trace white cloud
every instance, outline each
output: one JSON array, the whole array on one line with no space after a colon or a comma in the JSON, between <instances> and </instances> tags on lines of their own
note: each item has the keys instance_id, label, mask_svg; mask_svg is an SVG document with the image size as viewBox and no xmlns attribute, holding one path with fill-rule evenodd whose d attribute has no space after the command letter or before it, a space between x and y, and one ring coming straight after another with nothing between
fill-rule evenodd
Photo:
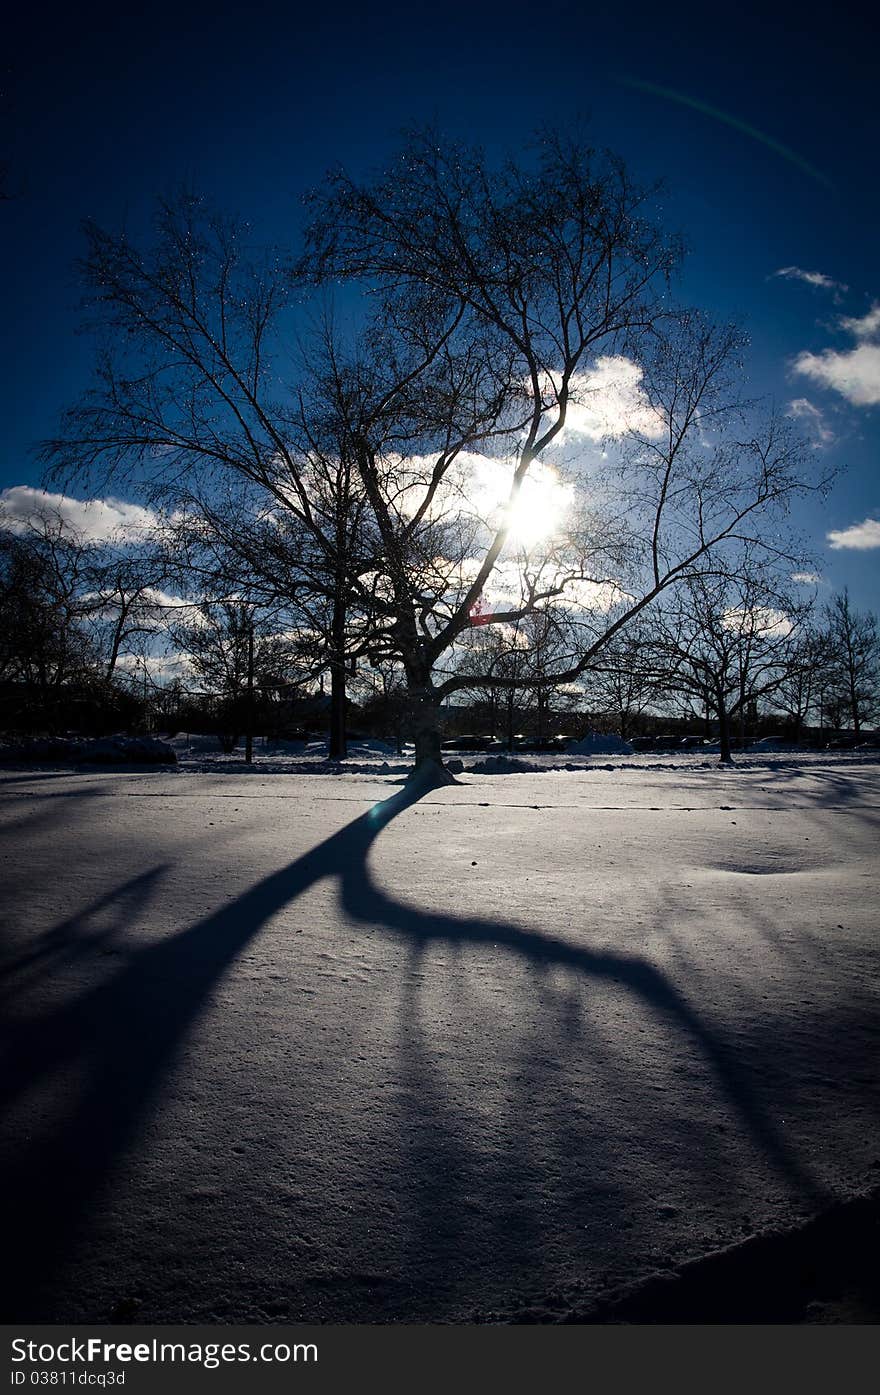
<instances>
[{"instance_id":1,"label":"white cloud","mask_svg":"<svg viewBox=\"0 0 880 1395\"><path fill-rule=\"evenodd\" d=\"M144 655L128 654L121 654L117 661L117 669L132 676L142 676L145 669L149 680L157 684L168 682L176 678L187 679L192 678L192 666L188 657L183 653L171 651L163 654L148 654Z\"/></svg>"},{"instance_id":2,"label":"white cloud","mask_svg":"<svg viewBox=\"0 0 880 1395\"><path fill-rule=\"evenodd\" d=\"M866 550L880 547L880 520L869 518L860 523L852 525L842 530L832 530L826 535L830 547L835 550L845 549Z\"/></svg>"},{"instance_id":3,"label":"white cloud","mask_svg":"<svg viewBox=\"0 0 880 1395\"><path fill-rule=\"evenodd\" d=\"M196 603L182 596L166 592L156 588L147 588L142 594L145 602L160 608L165 609L195 608Z\"/></svg>"},{"instance_id":4,"label":"white cloud","mask_svg":"<svg viewBox=\"0 0 880 1395\"><path fill-rule=\"evenodd\" d=\"M754 607L750 608L733 608L724 614L722 622L727 630L741 631L744 635L775 638L784 638L793 631L793 624L785 612L771 607Z\"/></svg>"},{"instance_id":5,"label":"white cloud","mask_svg":"<svg viewBox=\"0 0 880 1395\"><path fill-rule=\"evenodd\" d=\"M867 314L861 317L842 317L839 326L858 339L870 339L880 335L880 303L875 302Z\"/></svg>"},{"instance_id":6,"label":"white cloud","mask_svg":"<svg viewBox=\"0 0 880 1395\"><path fill-rule=\"evenodd\" d=\"M614 581L594 581L574 579L567 581L563 592L551 600L550 605L566 610L607 613L618 607L628 594ZM514 610L524 602L523 573L514 559L501 559L483 589L483 601L490 612ZM548 570L546 575L537 577L537 591L555 586L562 579Z\"/></svg>"},{"instance_id":7,"label":"white cloud","mask_svg":"<svg viewBox=\"0 0 880 1395\"><path fill-rule=\"evenodd\" d=\"M817 444L828 445L835 439L833 431L826 425L823 412L806 398L798 398L789 403L789 415L806 423L816 439Z\"/></svg>"},{"instance_id":8,"label":"white cloud","mask_svg":"<svg viewBox=\"0 0 880 1395\"><path fill-rule=\"evenodd\" d=\"M571 399L566 416L565 435L577 435L596 442L609 438L618 439L631 430L639 431L655 439L663 434L663 423L649 402L642 387L643 371L638 364L624 356L599 356L589 372L574 375L571 382Z\"/></svg>"},{"instance_id":9,"label":"white cloud","mask_svg":"<svg viewBox=\"0 0 880 1395\"><path fill-rule=\"evenodd\" d=\"M4 527L13 532L23 532L31 525L58 519L85 542L97 545L110 542L123 543L141 543L158 521L154 511L114 498L83 500L39 490L27 485L19 485L0 491L0 519Z\"/></svg>"},{"instance_id":10,"label":"white cloud","mask_svg":"<svg viewBox=\"0 0 880 1395\"><path fill-rule=\"evenodd\" d=\"M793 364L794 371L838 392L855 406L871 406L880 403L880 343L870 341L880 335L880 303L875 303L863 317L842 317L838 322L839 328L853 336L858 342L855 347L845 350L828 349L816 354L806 351L798 355Z\"/></svg>"},{"instance_id":11,"label":"white cloud","mask_svg":"<svg viewBox=\"0 0 880 1395\"><path fill-rule=\"evenodd\" d=\"M838 392L855 406L870 406L880 403L880 345L864 343L849 351L825 350L819 355L804 351L795 360L794 371Z\"/></svg>"},{"instance_id":12,"label":"white cloud","mask_svg":"<svg viewBox=\"0 0 880 1395\"><path fill-rule=\"evenodd\" d=\"M822 580L821 576L816 572L796 572L791 575L791 579L795 582L801 584L819 584Z\"/></svg>"},{"instance_id":13,"label":"white cloud","mask_svg":"<svg viewBox=\"0 0 880 1395\"><path fill-rule=\"evenodd\" d=\"M846 292L848 287L823 273L816 271L807 271L795 266L787 266L772 273L772 277L801 281L816 288L827 289L837 294Z\"/></svg>"}]
</instances>

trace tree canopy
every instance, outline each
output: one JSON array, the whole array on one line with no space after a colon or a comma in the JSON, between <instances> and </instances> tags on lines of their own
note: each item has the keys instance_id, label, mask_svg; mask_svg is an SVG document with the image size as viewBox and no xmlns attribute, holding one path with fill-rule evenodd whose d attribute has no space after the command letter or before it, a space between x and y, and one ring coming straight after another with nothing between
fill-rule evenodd
<instances>
[{"instance_id":1,"label":"tree canopy","mask_svg":"<svg viewBox=\"0 0 880 1395\"><path fill-rule=\"evenodd\" d=\"M153 243L145 247L89 223L82 270L100 350L95 386L70 412L43 455L57 474L132 480L164 507L178 548L208 577L243 570L322 639L342 721L347 667L358 659L402 668L418 762L442 779L438 714L441 698L465 687L522 685L521 673L458 665L462 642L474 625L512 625L534 616L533 632L554 633L553 664L541 683L576 681L616 635L669 587L703 573L726 547L785 554L777 517L806 482L804 446L788 421L744 401L738 378L744 336L670 300L669 282L681 259L681 242L662 228L654 189L639 186L616 157L546 134L529 158L492 167L481 152L416 131L390 167L363 181L338 171L308 197L305 241L293 255L257 248L247 227L211 212L190 195L159 204ZM554 486L567 498L558 520L545 513ZM304 328L303 306L317 296L317 324Z\"/></svg>"}]
</instances>

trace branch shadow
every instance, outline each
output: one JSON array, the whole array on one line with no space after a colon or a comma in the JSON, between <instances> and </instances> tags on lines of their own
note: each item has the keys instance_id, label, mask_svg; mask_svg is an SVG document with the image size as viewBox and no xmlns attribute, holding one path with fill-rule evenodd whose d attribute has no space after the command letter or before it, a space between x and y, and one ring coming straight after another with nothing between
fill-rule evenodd
<instances>
[{"instance_id":1,"label":"branch shadow","mask_svg":"<svg viewBox=\"0 0 880 1395\"><path fill-rule=\"evenodd\" d=\"M4 1320L45 1318L41 1306L58 1268L76 1247L110 1173L132 1144L146 1116L156 1105L163 1081L189 1029L205 1005L211 991L242 950L274 914L321 878L335 876L350 857L361 863L378 832L426 792L413 786L389 799L292 864L263 879L235 901L173 937L134 952L117 972L72 1000L39 1015L7 1023L0 1065L0 1110L5 1117L15 1104L79 1064L83 1074L82 1088L60 1123L30 1133L0 1168L0 1188L6 1212L3 1231L8 1249L0 1289ZM49 932L31 958L75 945L89 913L70 918ZM115 894L124 898L133 888L127 883ZM87 934L80 942L79 953L89 944Z\"/></svg>"},{"instance_id":2,"label":"branch shadow","mask_svg":"<svg viewBox=\"0 0 880 1395\"><path fill-rule=\"evenodd\" d=\"M121 968L87 991L42 1015L12 1022L0 1067L0 1107L21 1106L76 1062L82 1083L71 1104L66 1099L49 1124L26 1135L0 1171L0 1187L10 1210L4 1231L9 1253L1 1289L5 1320L46 1320L61 1268L74 1256L109 1179L127 1156L136 1152L140 1130L161 1102L163 1085L187 1036L221 978L271 918L321 879L337 878L341 906L349 920L401 938L417 958L435 941L454 947L478 944L516 956L539 975L560 967L588 981L614 983L694 1045L712 1071L719 1090L771 1165L814 1200L825 1195L764 1110L748 1074L733 1052L662 972L637 955L592 949L495 919L428 912L389 897L375 882L367 862L370 849L381 830L430 790L411 785L368 811L293 863L266 877L234 901L172 937L133 952ZM449 1223L479 1164L450 1122L449 1105L434 1092L433 1108L441 1127L438 1175L436 1159L425 1175L444 1177L443 1189L412 1219L414 1243L437 1244L438 1226L446 1225L441 1252L452 1254L459 1235ZM413 998L402 1009L403 1049L412 1092L431 1090L431 1073L419 1052L418 1004ZM37 954L73 947L79 927L76 916L49 933ZM529 1208L519 1205L513 1218L526 1250L533 1242ZM128 882L117 893L125 900L135 888Z\"/></svg>"},{"instance_id":3,"label":"branch shadow","mask_svg":"<svg viewBox=\"0 0 880 1395\"><path fill-rule=\"evenodd\" d=\"M15 957L5 956L0 963L0 997L22 993L39 974L54 973L63 962L82 957L87 951L107 953L119 952L116 947L127 926L127 909L142 909L156 893L158 882L168 866L162 865L130 879L112 891L100 896L74 916L68 917L40 936L33 948ZM108 923L102 928L92 928L93 924L109 915Z\"/></svg>"}]
</instances>

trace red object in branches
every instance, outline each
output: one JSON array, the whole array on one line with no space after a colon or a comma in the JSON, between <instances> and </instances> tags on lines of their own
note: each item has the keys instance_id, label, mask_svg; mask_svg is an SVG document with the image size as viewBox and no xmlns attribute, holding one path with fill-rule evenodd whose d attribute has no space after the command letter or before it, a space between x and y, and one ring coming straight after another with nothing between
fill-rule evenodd
<instances>
[{"instance_id":1,"label":"red object in branches","mask_svg":"<svg viewBox=\"0 0 880 1395\"><path fill-rule=\"evenodd\" d=\"M478 596L470 608L470 622L471 626L476 626L486 624L492 617L492 613L487 609L481 596Z\"/></svg>"}]
</instances>

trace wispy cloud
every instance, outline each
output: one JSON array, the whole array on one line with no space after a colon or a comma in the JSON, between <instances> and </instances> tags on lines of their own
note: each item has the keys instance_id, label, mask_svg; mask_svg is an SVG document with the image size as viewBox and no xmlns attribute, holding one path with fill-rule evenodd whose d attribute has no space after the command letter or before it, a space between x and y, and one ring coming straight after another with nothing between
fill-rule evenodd
<instances>
[{"instance_id":1,"label":"wispy cloud","mask_svg":"<svg viewBox=\"0 0 880 1395\"><path fill-rule=\"evenodd\" d=\"M854 524L843 530L833 530L827 533L827 539L830 547L836 550L843 549L866 550L880 547L880 520L869 518L860 523Z\"/></svg>"},{"instance_id":2,"label":"wispy cloud","mask_svg":"<svg viewBox=\"0 0 880 1395\"><path fill-rule=\"evenodd\" d=\"M131 603L140 614L152 614L159 619L162 612L180 612L185 610L191 612L191 622L196 625L204 622L197 603L182 596L166 592L155 587L146 587L139 591L136 601ZM119 604L118 592L111 590L90 592L83 596L83 600L89 602L95 607L103 607L94 613L115 614Z\"/></svg>"},{"instance_id":3,"label":"wispy cloud","mask_svg":"<svg viewBox=\"0 0 880 1395\"><path fill-rule=\"evenodd\" d=\"M819 573L808 571L800 571L792 574L791 579L796 583L808 585L817 585L822 582L822 578Z\"/></svg>"},{"instance_id":4,"label":"wispy cloud","mask_svg":"<svg viewBox=\"0 0 880 1395\"><path fill-rule=\"evenodd\" d=\"M777 270L767 279L780 278L800 281L816 288L832 291L836 296L844 293L849 289L846 285L819 271L808 271L796 266L788 266Z\"/></svg>"},{"instance_id":5,"label":"wispy cloud","mask_svg":"<svg viewBox=\"0 0 880 1395\"><path fill-rule=\"evenodd\" d=\"M141 543L158 522L157 515L151 510L115 498L80 500L69 496L43 491L27 485L18 485L0 491L0 525L13 532L21 532L42 522L58 519L87 543L97 545L109 543Z\"/></svg>"},{"instance_id":6,"label":"wispy cloud","mask_svg":"<svg viewBox=\"0 0 880 1395\"><path fill-rule=\"evenodd\" d=\"M842 317L839 326L859 340L872 339L880 335L880 302L875 302L863 317Z\"/></svg>"},{"instance_id":7,"label":"wispy cloud","mask_svg":"<svg viewBox=\"0 0 880 1395\"><path fill-rule=\"evenodd\" d=\"M828 426L825 420L823 412L806 398L793 399L789 404L789 415L803 422L814 437L817 445L829 445L835 440L834 433Z\"/></svg>"}]
</instances>

